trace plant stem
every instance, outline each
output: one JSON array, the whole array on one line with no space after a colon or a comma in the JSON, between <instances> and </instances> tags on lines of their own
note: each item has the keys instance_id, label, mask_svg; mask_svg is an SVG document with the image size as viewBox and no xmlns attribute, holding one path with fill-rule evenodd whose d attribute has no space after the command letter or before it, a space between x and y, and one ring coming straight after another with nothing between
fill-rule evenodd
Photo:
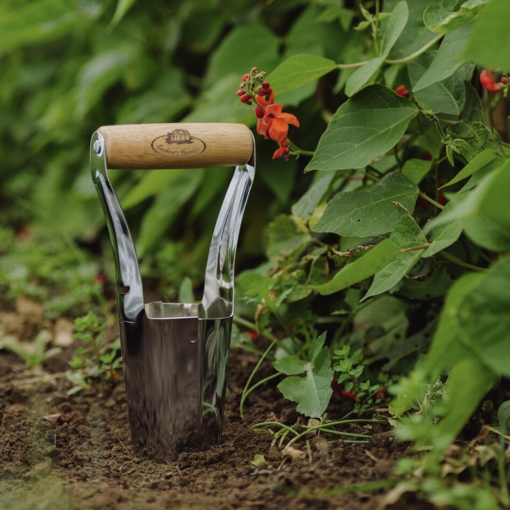
<instances>
[{"instance_id":1,"label":"plant stem","mask_svg":"<svg viewBox=\"0 0 510 510\"><path fill-rule=\"evenodd\" d=\"M445 34L444 33L437 36L428 43L410 55L406 57L400 59L392 60L389 59L385 60L385 63L396 65L394 64L400 64L408 62L416 58L425 52L443 38Z\"/></svg>"},{"instance_id":2,"label":"plant stem","mask_svg":"<svg viewBox=\"0 0 510 510\"><path fill-rule=\"evenodd\" d=\"M379 43L378 42L379 24L380 2L380 0L375 0L375 25L373 29L373 34L375 50L377 55L380 55Z\"/></svg>"},{"instance_id":3,"label":"plant stem","mask_svg":"<svg viewBox=\"0 0 510 510\"><path fill-rule=\"evenodd\" d=\"M287 431L296 435L300 434L289 426L280 422L266 421L267 422L263 422L252 425L252 429L258 428L264 426L272 426L276 425L281 427Z\"/></svg>"},{"instance_id":4,"label":"plant stem","mask_svg":"<svg viewBox=\"0 0 510 510\"><path fill-rule=\"evenodd\" d=\"M463 267L474 271L486 273L487 269L472 265L463 261L457 257L449 253L444 251L440 251L439 253L446 259L452 262L461 267Z\"/></svg>"},{"instance_id":5,"label":"plant stem","mask_svg":"<svg viewBox=\"0 0 510 510\"><path fill-rule=\"evenodd\" d=\"M427 243L426 245L404 249L401 250L401 253L405 253L415 251L421 250L425 250L429 248L430 247L430 243Z\"/></svg>"},{"instance_id":6,"label":"plant stem","mask_svg":"<svg viewBox=\"0 0 510 510\"><path fill-rule=\"evenodd\" d=\"M287 141L291 150L293 154L301 155L314 156L315 152L316 151L310 151L301 149L288 138L287 137Z\"/></svg>"},{"instance_id":7,"label":"plant stem","mask_svg":"<svg viewBox=\"0 0 510 510\"><path fill-rule=\"evenodd\" d=\"M256 383L250 388L246 391L245 396L246 399L250 393L260 386L273 379L283 374L279 373L281 372L276 372L276 373L261 380Z\"/></svg>"},{"instance_id":8,"label":"plant stem","mask_svg":"<svg viewBox=\"0 0 510 510\"><path fill-rule=\"evenodd\" d=\"M423 192L420 191L419 193L421 197L436 207L442 210L444 209L444 206L440 204L430 197Z\"/></svg>"},{"instance_id":9,"label":"plant stem","mask_svg":"<svg viewBox=\"0 0 510 510\"><path fill-rule=\"evenodd\" d=\"M428 43L410 55L409 56L394 60L390 59L386 59L384 62L388 64L395 65L402 64L413 60L421 55L443 38L445 34L440 34L437 36ZM363 61L355 63L347 64L337 64L337 69L343 69L356 68L364 65L369 61Z\"/></svg>"},{"instance_id":10,"label":"plant stem","mask_svg":"<svg viewBox=\"0 0 510 510\"><path fill-rule=\"evenodd\" d=\"M241 397L240 406L240 414L243 421L244 421L243 408L244 402L247 396L249 386L253 378L261 365L263 361L277 342L275 338L271 343L263 354L254 368L243 390L243 393Z\"/></svg>"}]
</instances>

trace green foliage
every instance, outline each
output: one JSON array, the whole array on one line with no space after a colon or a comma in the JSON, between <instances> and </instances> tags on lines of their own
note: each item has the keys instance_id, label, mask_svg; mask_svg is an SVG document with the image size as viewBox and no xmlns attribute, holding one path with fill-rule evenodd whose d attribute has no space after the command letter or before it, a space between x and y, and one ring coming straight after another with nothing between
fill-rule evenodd
<instances>
[{"instance_id":1,"label":"green foliage","mask_svg":"<svg viewBox=\"0 0 510 510\"><path fill-rule=\"evenodd\" d=\"M399 97L387 88L380 85L373 85L366 88L341 106L334 116L326 131L322 136L312 161L307 165L307 170L346 170L354 168L364 168L375 158L388 151L400 140L411 120L417 115L418 111L414 105L405 99ZM357 129L351 129L354 124Z\"/></svg>"},{"instance_id":2,"label":"green foliage","mask_svg":"<svg viewBox=\"0 0 510 510\"><path fill-rule=\"evenodd\" d=\"M3 336L0 330L0 349L5 349L15 354L25 361L25 367L28 369L42 366L46 360L61 353L61 349L57 347L46 348L50 341L50 336L47 330L42 330L37 335L33 342L21 342L16 337L10 336Z\"/></svg>"},{"instance_id":3,"label":"green foliage","mask_svg":"<svg viewBox=\"0 0 510 510\"><path fill-rule=\"evenodd\" d=\"M105 330L108 325L104 322L100 322L98 318L92 311L86 315L78 318L74 321L75 333L72 337L83 342L84 346L76 350L73 358L69 363L72 369L66 372L67 379L75 385L67 394L73 394L83 389L91 387L97 383L103 396L107 394L109 388L121 380L116 371L122 361L120 357L120 340L110 343L105 343Z\"/></svg>"},{"instance_id":4,"label":"green foliage","mask_svg":"<svg viewBox=\"0 0 510 510\"><path fill-rule=\"evenodd\" d=\"M297 403L297 411L307 416L317 418L321 417L326 409L332 394L331 383L333 375L328 347L323 347L325 339L324 333L314 341L310 358L307 364L300 368L295 359L288 363L277 363L275 368L282 368L291 374L306 374L302 377L290 376L279 383L278 387L284 396L290 400Z\"/></svg>"}]
</instances>

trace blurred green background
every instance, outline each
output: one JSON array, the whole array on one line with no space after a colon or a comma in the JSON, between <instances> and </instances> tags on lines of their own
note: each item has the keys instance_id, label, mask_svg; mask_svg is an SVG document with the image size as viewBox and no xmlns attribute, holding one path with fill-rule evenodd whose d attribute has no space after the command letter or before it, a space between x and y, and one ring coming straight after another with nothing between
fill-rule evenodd
<instances>
[{"instance_id":1,"label":"blurred green background","mask_svg":"<svg viewBox=\"0 0 510 510\"><path fill-rule=\"evenodd\" d=\"M89 174L89 142L91 134L101 125L190 121L199 122L241 122L253 127L256 119L251 109L241 104L235 94L242 76L254 66L269 72L292 54L306 52L336 59L340 58L351 16L341 2L218 0L182 1L4 0L0 6L0 90L1 216L0 251L12 253L12 244L30 235L44 238L33 257L18 247L9 266L4 258L0 271L10 290L19 283L13 276L13 265L27 255L37 267L46 258L63 256L60 245L86 246L99 253L109 248L103 215ZM231 174L231 168L189 171L111 171L111 178L126 213L142 263L143 275L165 280L170 293L176 289L185 274L200 284L213 225ZM257 177L243 225L238 264L245 268L259 263L264 251L265 226L279 213L288 211L292 202L306 190L313 177L302 173L305 161L271 160L276 145L257 136ZM293 141L302 147L313 149L326 125L321 113L321 98L315 82L276 99L301 120L301 129L293 131ZM29 296L35 289L23 289ZM47 270L53 274L57 266Z\"/></svg>"}]
</instances>

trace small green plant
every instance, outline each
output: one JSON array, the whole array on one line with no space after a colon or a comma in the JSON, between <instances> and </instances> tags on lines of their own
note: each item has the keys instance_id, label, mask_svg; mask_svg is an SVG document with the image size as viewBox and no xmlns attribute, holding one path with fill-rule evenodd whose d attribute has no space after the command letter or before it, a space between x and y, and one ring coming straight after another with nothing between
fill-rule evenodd
<instances>
[{"instance_id":1,"label":"small green plant","mask_svg":"<svg viewBox=\"0 0 510 510\"><path fill-rule=\"evenodd\" d=\"M345 345L340 349L334 351L333 362L333 370L339 372L338 384L343 386L343 393L355 400L355 413L359 414L363 412L381 401L385 391L381 384L371 384L370 380L362 381L361 377L365 370L363 350L358 349L350 356L351 345Z\"/></svg>"},{"instance_id":2,"label":"small green plant","mask_svg":"<svg viewBox=\"0 0 510 510\"><path fill-rule=\"evenodd\" d=\"M46 349L50 340L49 332L43 329L36 337L33 342L23 342L12 336L0 337L0 349L5 349L15 354L25 361L25 365L27 369L40 366L48 359L60 353L61 349L57 347Z\"/></svg>"},{"instance_id":3,"label":"small green plant","mask_svg":"<svg viewBox=\"0 0 510 510\"><path fill-rule=\"evenodd\" d=\"M76 350L73 358L69 363L73 370L66 371L67 378L76 385L69 390L67 394L73 394L83 389L93 387L98 382L102 396L108 394L108 388L121 380L116 370L121 365L121 359L119 355L120 347L120 339L108 345L104 340L107 323L101 323L96 315L91 310L87 315L78 318L73 322L76 332L72 337L83 342L86 346Z\"/></svg>"}]
</instances>

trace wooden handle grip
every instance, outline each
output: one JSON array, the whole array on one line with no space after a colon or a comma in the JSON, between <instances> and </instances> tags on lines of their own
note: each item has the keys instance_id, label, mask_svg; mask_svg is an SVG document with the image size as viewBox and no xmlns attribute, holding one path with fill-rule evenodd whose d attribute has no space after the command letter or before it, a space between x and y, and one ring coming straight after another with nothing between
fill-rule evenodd
<instances>
[{"instance_id":1,"label":"wooden handle grip","mask_svg":"<svg viewBox=\"0 0 510 510\"><path fill-rule=\"evenodd\" d=\"M220 166L234 166L248 163L252 158L254 150L252 133L245 125L229 123L169 123L167 124L151 124L104 126L98 129L105 139L107 166L112 169L157 169L196 168Z\"/></svg>"}]
</instances>

